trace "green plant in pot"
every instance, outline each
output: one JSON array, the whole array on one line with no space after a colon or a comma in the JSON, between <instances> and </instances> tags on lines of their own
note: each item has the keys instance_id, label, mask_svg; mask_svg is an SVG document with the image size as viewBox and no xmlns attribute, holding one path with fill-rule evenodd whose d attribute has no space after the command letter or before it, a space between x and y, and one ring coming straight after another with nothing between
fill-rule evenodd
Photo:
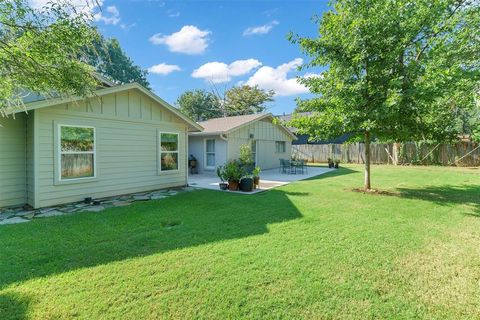
<instances>
[{"instance_id":1,"label":"green plant in pot","mask_svg":"<svg viewBox=\"0 0 480 320\"><path fill-rule=\"evenodd\" d=\"M331 168L333 168L334 167L334 163L332 159L333 158L329 158L327 159L328 163L328 167Z\"/></svg>"},{"instance_id":2,"label":"green plant in pot","mask_svg":"<svg viewBox=\"0 0 480 320\"><path fill-rule=\"evenodd\" d=\"M338 169L339 167L340 160L339 159L335 159L334 162L334 168Z\"/></svg>"},{"instance_id":3,"label":"green plant in pot","mask_svg":"<svg viewBox=\"0 0 480 320\"><path fill-rule=\"evenodd\" d=\"M254 164L252 152L251 147L249 144L243 144L240 146L239 155L239 160L241 165L247 174L252 174L252 172L254 168Z\"/></svg>"},{"instance_id":4,"label":"green plant in pot","mask_svg":"<svg viewBox=\"0 0 480 320\"><path fill-rule=\"evenodd\" d=\"M251 192L253 190L254 184L254 180L252 175L250 174L246 174L248 175L243 176L241 180L240 181L239 187L241 191L247 192Z\"/></svg>"},{"instance_id":5,"label":"green plant in pot","mask_svg":"<svg viewBox=\"0 0 480 320\"><path fill-rule=\"evenodd\" d=\"M234 191L238 190L240 180L244 175L244 171L242 167L239 162L235 160L231 160L226 163L223 167L223 172L222 177L223 175L224 180L228 181L228 188L230 191Z\"/></svg>"},{"instance_id":6,"label":"green plant in pot","mask_svg":"<svg viewBox=\"0 0 480 320\"><path fill-rule=\"evenodd\" d=\"M224 166L218 166L216 170L217 176L219 177L221 181L219 184L220 189L223 190L227 190L228 186L228 183L226 182Z\"/></svg>"},{"instance_id":7,"label":"green plant in pot","mask_svg":"<svg viewBox=\"0 0 480 320\"><path fill-rule=\"evenodd\" d=\"M254 188L259 188L260 180L260 174L261 170L259 166L256 166L253 170L252 175L253 173L253 178Z\"/></svg>"}]
</instances>

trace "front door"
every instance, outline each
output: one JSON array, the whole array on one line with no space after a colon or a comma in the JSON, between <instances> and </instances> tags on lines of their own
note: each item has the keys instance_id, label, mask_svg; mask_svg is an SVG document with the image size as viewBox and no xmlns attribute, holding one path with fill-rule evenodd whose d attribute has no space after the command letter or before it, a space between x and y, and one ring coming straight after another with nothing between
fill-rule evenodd
<instances>
[{"instance_id":1,"label":"front door","mask_svg":"<svg viewBox=\"0 0 480 320\"><path fill-rule=\"evenodd\" d=\"M205 142L205 168L208 169L215 169L216 164L215 163L215 139L206 139Z\"/></svg>"}]
</instances>

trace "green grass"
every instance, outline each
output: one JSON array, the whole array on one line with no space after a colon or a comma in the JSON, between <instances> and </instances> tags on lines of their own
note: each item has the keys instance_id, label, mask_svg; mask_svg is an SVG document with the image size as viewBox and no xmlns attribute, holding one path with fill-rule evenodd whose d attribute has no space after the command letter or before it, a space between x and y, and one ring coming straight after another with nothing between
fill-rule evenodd
<instances>
[{"instance_id":1,"label":"green grass","mask_svg":"<svg viewBox=\"0 0 480 320\"><path fill-rule=\"evenodd\" d=\"M246 318L250 319L375 318L479 319L480 312L480 169L429 167L373 167L372 176L374 187L391 193L387 195L365 194L351 191L362 184L361 166L349 166L332 173L251 196L223 193L207 190L184 193L163 200L137 203L129 207L111 209L101 212L36 220L30 223L0 227L0 319L26 318L49 319L81 318L86 319Z\"/></svg>"}]
</instances>

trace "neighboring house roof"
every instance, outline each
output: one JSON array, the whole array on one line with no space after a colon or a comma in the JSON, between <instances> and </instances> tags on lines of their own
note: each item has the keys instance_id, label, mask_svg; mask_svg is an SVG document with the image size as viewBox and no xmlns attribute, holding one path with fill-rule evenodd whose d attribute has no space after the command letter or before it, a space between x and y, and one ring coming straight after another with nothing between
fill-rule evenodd
<instances>
[{"instance_id":1,"label":"neighboring house roof","mask_svg":"<svg viewBox=\"0 0 480 320\"><path fill-rule=\"evenodd\" d=\"M128 83L130 84L119 85L111 87L100 89L96 91L94 96L100 97L105 95L133 89L137 89L164 107L187 123L191 129L200 131L204 130L201 126L183 114L176 108L172 106L149 90L137 83ZM64 103L82 100L86 97L79 97L75 97L63 98L62 97L43 100L26 103L23 108L15 108L9 112L11 113L17 113L32 110L48 107Z\"/></svg>"},{"instance_id":2,"label":"neighboring house roof","mask_svg":"<svg viewBox=\"0 0 480 320\"><path fill-rule=\"evenodd\" d=\"M299 112L301 113L289 114L285 114L276 116L277 118L283 122L287 123L287 126L290 131L294 132L294 133L298 131L298 129L297 128L288 126L288 122L289 122L296 117L301 117L308 116L312 113L310 112Z\"/></svg>"},{"instance_id":3,"label":"neighboring house roof","mask_svg":"<svg viewBox=\"0 0 480 320\"><path fill-rule=\"evenodd\" d=\"M192 133L194 135L208 135L227 134L242 127L250 124L256 121L259 121L265 119L274 120L274 116L270 113L264 114L255 114L236 116L216 118L210 119L206 121L201 122L197 123L205 129L202 132ZM297 137L287 128L280 124L278 126L294 139Z\"/></svg>"},{"instance_id":4,"label":"neighboring house roof","mask_svg":"<svg viewBox=\"0 0 480 320\"><path fill-rule=\"evenodd\" d=\"M311 144L342 144L350 138L351 134L345 134L336 138L327 140L319 140L311 141L308 139L311 137L307 134L297 134L298 129L293 127L288 127L288 129L295 133L298 139L292 143L296 145ZM287 123L296 117L307 117L311 115L311 112L300 112L302 113L286 114L277 116L281 121Z\"/></svg>"}]
</instances>

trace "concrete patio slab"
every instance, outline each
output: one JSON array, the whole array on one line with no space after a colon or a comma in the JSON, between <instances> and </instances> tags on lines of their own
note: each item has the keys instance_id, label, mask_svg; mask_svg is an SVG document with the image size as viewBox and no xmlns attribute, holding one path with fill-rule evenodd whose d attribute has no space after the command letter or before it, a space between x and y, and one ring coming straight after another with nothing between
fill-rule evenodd
<instances>
[{"instance_id":1,"label":"concrete patio slab","mask_svg":"<svg viewBox=\"0 0 480 320\"><path fill-rule=\"evenodd\" d=\"M264 170L260 175L260 188L256 189L251 192L234 191L234 193L247 194L253 194L271 189L280 186L286 185L292 182L306 179L326 173L336 169L322 167L308 167L306 171L302 174L291 174L281 173L278 169ZM188 182L189 186L199 188L215 190L225 192L233 192L231 191L224 191L219 189L219 179L215 172L203 172L205 173L189 175Z\"/></svg>"}]
</instances>

